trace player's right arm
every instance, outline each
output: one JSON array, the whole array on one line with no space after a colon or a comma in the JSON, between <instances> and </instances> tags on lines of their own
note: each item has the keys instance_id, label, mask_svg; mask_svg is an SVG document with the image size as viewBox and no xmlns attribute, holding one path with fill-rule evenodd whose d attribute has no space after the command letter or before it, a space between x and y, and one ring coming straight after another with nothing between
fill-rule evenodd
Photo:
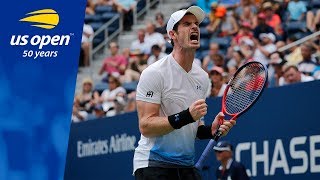
<instances>
[{"instance_id":1,"label":"player's right arm","mask_svg":"<svg viewBox=\"0 0 320 180\"><path fill-rule=\"evenodd\" d=\"M160 117L159 115L160 105L158 104L137 100L137 108L139 120L139 129L142 135L146 137L154 137L164 135L169 133L176 129L180 128L183 126L196 121L207 114L207 105L204 99L201 99L196 101L186 110L170 116L166 117ZM176 115L180 115L180 122L176 121Z\"/></svg>"},{"instance_id":2,"label":"player's right arm","mask_svg":"<svg viewBox=\"0 0 320 180\"><path fill-rule=\"evenodd\" d=\"M207 105L204 99L197 100L188 108L180 112L175 112L175 114L170 115L166 117L162 116L160 118L160 107L162 96L162 92L164 88L163 82L165 78L162 78L160 73L153 69L149 67L142 72L137 89L136 101L139 120L139 127L141 134L147 137L152 137L159 136L167 134L188 124L197 121L207 113Z\"/></svg>"}]
</instances>

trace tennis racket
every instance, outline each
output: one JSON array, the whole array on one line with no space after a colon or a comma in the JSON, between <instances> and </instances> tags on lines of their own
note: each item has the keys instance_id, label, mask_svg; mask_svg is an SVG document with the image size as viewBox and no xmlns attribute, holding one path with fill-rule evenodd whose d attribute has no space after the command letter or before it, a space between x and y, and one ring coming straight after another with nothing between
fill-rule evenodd
<instances>
[{"instance_id":1,"label":"tennis racket","mask_svg":"<svg viewBox=\"0 0 320 180\"><path fill-rule=\"evenodd\" d=\"M256 61L252 61L245 64L238 69L234 75L230 80L224 92L222 100L222 112L227 116L231 117L232 120L234 120L249 109L258 99L262 93L267 83L268 75L266 66ZM212 138L209 142L195 166L197 169L202 170L204 163L208 156L213 150L213 147L219 139L223 133L217 130ZM219 120L220 126L223 122L223 118Z\"/></svg>"}]
</instances>

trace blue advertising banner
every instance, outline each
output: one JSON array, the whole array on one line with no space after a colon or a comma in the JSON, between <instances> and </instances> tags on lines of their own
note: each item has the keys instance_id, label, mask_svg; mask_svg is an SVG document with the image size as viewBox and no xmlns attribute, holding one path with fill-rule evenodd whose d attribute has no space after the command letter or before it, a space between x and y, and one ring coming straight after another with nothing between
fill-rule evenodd
<instances>
[{"instance_id":1,"label":"blue advertising banner","mask_svg":"<svg viewBox=\"0 0 320 180\"><path fill-rule=\"evenodd\" d=\"M0 37L0 180L10 179L21 180L29 179L36 180L50 179L54 180L63 178L68 138L70 126L70 121L79 56L86 0L74 1L42 1L38 0L22 1L11 0L3 2L0 14L2 21Z\"/></svg>"},{"instance_id":2,"label":"blue advertising banner","mask_svg":"<svg viewBox=\"0 0 320 180\"><path fill-rule=\"evenodd\" d=\"M318 111L320 81L299 84L278 88L270 88L265 91L255 106L237 120L237 124L227 136L222 138L222 140L228 140L234 145L234 159L243 163L252 179L257 179L261 180L265 179L282 180L286 178L292 180L308 179L312 180L316 179L320 179L320 131L318 119L316 115ZM117 179L121 180L134 179L132 175L132 161L134 149L137 145L140 138L137 115L136 113L131 113L114 117L72 124L71 128L65 175L65 180L82 180L93 179L97 180L110 179ZM214 151L208 159L204 168L201 173L204 180L215 179L215 170L219 165L214 156ZM221 108L221 98L207 100L209 111L205 118L206 124L211 123L214 117ZM196 149L196 161L199 158L209 140L199 141L195 143Z\"/></svg>"}]
</instances>

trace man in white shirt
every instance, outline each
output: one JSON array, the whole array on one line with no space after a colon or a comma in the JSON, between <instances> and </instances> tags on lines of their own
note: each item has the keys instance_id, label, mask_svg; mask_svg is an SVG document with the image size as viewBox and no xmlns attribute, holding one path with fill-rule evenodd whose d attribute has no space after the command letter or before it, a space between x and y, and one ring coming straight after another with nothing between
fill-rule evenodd
<instances>
[{"instance_id":1,"label":"man in white shirt","mask_svg":"<svg viewBox=\"0 0 320 180\"><path fill-rule=\"evenodd\" d=\"M138 39L134 40L131 44L130 49L132 51L134 51L141 50L139 51L145 54L148 54L149 56L150 52L150 49L148 44L145 40L145 30L143 29L139 29L137 33Z\"/></svg>"},{"instance_id":2,"label":"man in white shirt","mask_svg":"<svg viewBox=\"0 0 320 180\"><path fill-rule=\"evenodd\" d=\"M171 179L196 180L201 178L198 172L194 167L194 160L195 154L194 143L196 138L203 139L211 139L218 128L219 120L223 120L223 124L219 126L219 129L225 136L235 123L233 120L228 121L224 120L224 114L221 112L216 116L211 126L205 126L201 118L207 114L207 106L205 100L209 86L208 75L202 68L194 63L195 52L200 46L200 30L199 25L205 17L203 10L196 6L192 6L187 9L177 11L171 15L167 25L167 32L173 45L173 49L172 53L159 60L151 65L142 72L137 89L136 101L139 120L139 127L141 134L141 138L135 151L133 162L134 167L133 171L136 179Z\"/></svg>"},{"instance_id":3,"label":"man in white shirt","mask_svg":"<svg viewBox=\"0 0 320 180\"><path fill-rule=\"evenodd\" d=\"M275 44L274 43L276 39L275 35L272 33L261 33L259 36L262 42L262 44L261 46L258 42L256 49L254 53L254 60L255 60L264 64L267 65L270 59L269 60L269 55L277 50L277 48Z\"/></svg>"},{"instance_id":4,"label":"man in white shirt","mask_svg":"<svg viewBox=\"0 0 320 180\"><path fill-rule=\"evenodd\" d=\"M164 38L163 35L157 32L155 32L155 25L153 23L149 22L147 22L146 25L146 35L145 40L149 46L149 52L151 52L151 50L152 46L158 44L161 48L163 52L165 49L165 43L166 43Z\"/></svg>"}]
</instances>

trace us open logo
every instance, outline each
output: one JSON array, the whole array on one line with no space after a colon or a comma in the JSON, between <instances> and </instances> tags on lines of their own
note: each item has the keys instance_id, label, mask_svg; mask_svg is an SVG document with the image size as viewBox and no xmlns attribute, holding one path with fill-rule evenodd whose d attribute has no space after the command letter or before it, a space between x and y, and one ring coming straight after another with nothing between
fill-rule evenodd
<instances>
[{"instance_id":1,"label":"us open logo","mask_svg":"<svg viewBox=\"0 0 320 180\"><path fill-rule=\"evenodd\" d=\"M57 57L59 51L41 50L46 47L59 46L69 46L71 37L75 34L71 33L66 35L38 35L40 34L34 35L11 35L10 45L15 46L32 47L32 49L27 49L22 52L22 57L35 59L39 58L50 57ZM24 23L28 23L33 28L37 28L45 33L53 29L59 25L60 19L58 12L53 9L42 9L27 13L26 15L19 20L19 22ZM36 49L38 50L31 50Z\"/></svg>"}]
</instances>

